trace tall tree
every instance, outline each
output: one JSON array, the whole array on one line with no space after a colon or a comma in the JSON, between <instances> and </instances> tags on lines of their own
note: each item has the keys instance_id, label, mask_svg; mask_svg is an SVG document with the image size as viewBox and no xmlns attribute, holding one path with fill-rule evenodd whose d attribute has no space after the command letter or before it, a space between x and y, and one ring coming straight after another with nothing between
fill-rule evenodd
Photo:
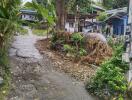
<instances>
[{"instance_id":1,"label":"tall tree","mask_svg":"<svg viewBox=\"0 0 132 100\"><path fill-rule=\"evenodd\" d=\"M56 12L58 17L57 22L57 29L65 30L64 29L66 17L66 14L70 12L74 12L72 13L76 14L76 9L77 11L76 7L77 9L77 5L81 11L83 9L84 11L84 8L86 13L87 13L87 10L85 9L90 8L89 7L91 3L90 0L55 0Z\"/></svg>"},{"instance_id":2,"label":"tall tree","mask_svg":"<svg viewBox=\"0 0 132 100\"><path fill-rule=\"evenodd\" d=\"M56 26L57 30L64 30L65 26L65 22L67 13L72 12L75 14L76 10L76 6L78 5L80 9L86 12L87 12L87 11L89 8L89 6L91 2L90 1L92 0L51 0L54 5L56 9L57 20L56 21ZM39 3L44 5L45 7L46 2L50 0L37 0Z\"/></svg>"},{"instance_id":3,"label":"tall tree","mask_svg":"<svg viewBox=\"0 0 132 100\"><path fill-rule=\"evenodd\" d=\"M57 30L64 30L65 26L65 15L66 11L65 6L65 0L57 0L55 1L56 9L57 19L56 26Z\"/></svg>"},{"instance_id":4,"label":"tall tree","mask_svg":"<svg viewBox=\"0 0 132 100\"><path fill-rule=\"evenodd\" d=\"M129 0L102 0L102 2L103 6L107 8L108 9L112 9L119 8L123 7L128 6Z\"/></svg>"}]
</instances>

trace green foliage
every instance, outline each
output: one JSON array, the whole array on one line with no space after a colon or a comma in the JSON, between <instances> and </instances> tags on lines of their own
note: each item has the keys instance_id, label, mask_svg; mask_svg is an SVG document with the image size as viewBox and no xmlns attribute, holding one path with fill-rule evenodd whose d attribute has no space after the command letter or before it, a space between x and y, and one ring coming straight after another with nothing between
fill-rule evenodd
<instances>
[{"instance_id":1,"label":"green foliage","mask_svg":"<svg viewBox=\"0 0 132 100\"><path fill-rule=\"evenodd\" d=\"M102 2L103 6L107 8L107 9L111 9L120 8L128 6L129 2L129 0L102 0Z\"/></svg>"},{"instance_id":2,"label":"green foliage","mask_svg":"<svg viewBox=\"0 0 132 100\"><path fill-rule=\"evenodd\" d=\"M79 9L81 13L85 14L91 12L92 8L91 8L91 3L95 3L90 0L71 0L71 1L74 1L74 3L72 4L72 6L70 10L73 12L73 11L75 12L77 7L77 4L79 6ZM69 4L68 4L69 7ZM70 0L69 0L70 1ZM71 2L70 3L71 3Z\"/></svg>"},{"instance_id":3,"label":"green foliage","mask_svg":"<svg viewBox=\"0 0 132 100\"><path fill-rule=\"evenodd\" d=\"M109 39L108 37L108 41L107 39L109 46L111 46L114 51L116 51L116 49L121 47L122 49L121 51L123 52L123 48L124 40L120 38L118 40L114 40L114 38L110 37Z\"/></svg>"},{"instance_id":4,"label":"green foliage","mask_svg":"<svg viewBox=\"0 0 132 100\"><path fill-rule=\"evenodd\" d=\"M46 30L40 29L34 29L32 30L33 34L40 36L46 36L47 34L47 32L51 31L51 28L47 29L44 29Z\"/></svg>"},{"instance_id":5,"label":"green foliage","mask_svg":"<svg viewBox=\"0 0 132 100\"><path fill-rule=\"evenodd\" d=\"M85 49L81 48L79 51L79 55L82 56L83 56L87 55L87 51Z\"/></svg>"},{"instance_id":6,"label":"green foliage","mask_svg":"<svg viewBox=\"0 0 132 100\"><path fill-rule=\"evenodd\" d=\"M71 39L75 42L81 42L83 40L83 36L79 33L74 33L73 32L72 37Z\"/></svg>"},{"instance_id":7,"label":"green foliage","mask_svg":"<svg viewBox=\"0 0 132 100\"><path fill-rule=\"evenodd\" d=\"M124 73L129 69L129 67L128 63L122 61L123 45L120 43L117 44L119 45L112 46L114 51L112 58L108 60L103 63L102 63L100 67L101 67L97 72L96 74L87 85L86 88L89 92L95 94L96 96L103 97L103 98L108 96L110 100L111 97L119 97L118 99L123 97L125 93L127 90L127 81L126 81Z\"/></svg>"},{"instance_id":8,"label":"green foliage","mask_svg":"<svg viewBox=\"0 0 132 100\"><path fill-rule=\"evenodd\" d=\"M0 100L4 100L4 95L5 97L8 93L9 89L10 73L8 62L7 49L8 51L8 43L13 33L15 33L17 31L19 15L19 9L20 5L21 1L20 3L21 0L1 0L0 3L0 76L3 77L4 81L5 82L1 85L0 86Z\"/></svg>"},{"instance_id":9,"label":"green foliage","mask_svg":"<svg viewBox=\"0 0 132 100\"><path fill-rule=\"evenodd\" d=\"M54 43L58 40L57 35L56 31L55 33L54 31L52 34L51 42Z\"/></svg>"},{"instance_id":10,"label":"green foliage","mask_svg":"<svg viewBox=\"0 0 132 100\"><path fill-rule=\"evenodd\" d=\"M122 41L119 41L115 43L114 44L112 38L109 38L108 43L112 48L114 52L113 51L113 56L112 57L109 61L109 63L114 65L120 68L121 70L122 68L122 72L125 73L129 68L129 64L123 61L122 60L122 55L124 51L123 48L124 50L123 43Z\"/></svg>"},{"instance_id":11,"label":"green foliage","mask_svg":"<svg viewBox=\"0 0 132 100\"><path fill-rule=\"evenodd\" d=\"M109 64L109 62L104 62L101 66L101 67L97 72L96 74L91 81L91 82L86 85L86 89L91 93L95 94L97 96L105 98L103 97L109 97L109 98L113 97L117 97L121 95L124 95L127 89L127 82L125 78L124 74L121 73L121 69L112 64Z\"/></svg>"},{"instance_id":12,"label":"green foliage","mask_svg":"<svg viewBox=\"0 0 132 100\"><path fill-rule=\"evenodd\" d=\"M7 42L10 37L17 29L18 24L16 23L18 23L18 19L19 11L20 0L2 0L0 3L0 47L3 47L6 43L4 42Z\"/></svg>"},{"instance_id":13,"label":"green foliage","mask_svg":"<svg viewBox=\"0 0 132 100\"><path fill-rule=\"evenodd\" d=\"M10 75L9 64L7 52L7 49L0 49L0 75L4 80L3 84L0 85L0 100L4 100L4 97L7 95L10 88L10 83L9 85L11 78L10 80L11 76Z\"/></svg>"},{"instance_id":14,"label":"green foliage","mask_svg":"<svg viewBox=\"0 0 132 100\"><path fill-rule=\"evenodd\" d=\"M65 52L72 53L74 52L74 48L67 44L66 43L63 47Z\"/></svg>"},{"instance_id":15,"label":"green foliage","mask_svg":"<svg viewBox=\"0 0 132 100\"><path fill-rule=\"evenodd\" d=\"M99 21L103 21L108 17L107 14L108 13L102 12L98 12L99 16L97 16L97 20Z\"/></svg>"},{"instance_id":16,"label":"green foliage","mask_svg":"<svg viewBox=\"0 0 132 100\"><path fill-rule=\"evenodd\" d=\"M28 34L28 30L24 28L21 28L16 31L18 32L22 35L24 35Z\"/></svg>"},{"instance_id":17,"label":"green foliage","mask_svg":"<svg viewBox=\"0 0 132 100\"><path fill-rule=\"evenodd\" d=\"M26 5L24 6L31 8L35 8L33 9L37 10L38 14L42 16L43 19L46 19L50 26L53 25L54 25L56 16L55 9L53 5L49 2L48 3L48 4L50 8L48 8L48 9L41 4L37 3L36 0L34 0L31 2L26 3Z\"/></svg>"}]
</instances>

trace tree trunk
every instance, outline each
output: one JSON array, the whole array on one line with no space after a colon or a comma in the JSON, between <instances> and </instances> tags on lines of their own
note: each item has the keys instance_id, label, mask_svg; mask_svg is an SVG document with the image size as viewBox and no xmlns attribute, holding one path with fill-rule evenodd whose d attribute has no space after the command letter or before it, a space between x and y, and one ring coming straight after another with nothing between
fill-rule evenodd
<instances>
[{"instance_id":1,"label":"tree trunk","mask_svg":"<svg viewBox=\"0 0 132 100\"><path fill-rule=\"evenodd\" d=\"M56 29L59 30L64 30L65 28L65 5L64 0L56 0L56 10L57 16Z\"/></svg>"}]
</instances>

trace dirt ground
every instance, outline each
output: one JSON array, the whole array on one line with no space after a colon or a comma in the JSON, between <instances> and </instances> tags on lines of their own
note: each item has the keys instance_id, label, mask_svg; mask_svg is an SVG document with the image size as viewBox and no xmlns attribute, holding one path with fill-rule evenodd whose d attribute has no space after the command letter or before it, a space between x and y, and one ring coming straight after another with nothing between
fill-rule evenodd
<instances>
[{"instance_id":1,"label":"dirt ground","mask_svg":"<svg viewBox=\"0 0 132 100\"><path fill-rule=\"evenodd\" d=\"M54 51L50 49L50 40L48 39L45 39L37 41L36 46L42 55L43 54L47 54L50 59L52 59L56 67L57 72L58 71L61 71L67 73L71 76L80 81L84 81L84 82L91 78L94 75L97 68L96 66L88 64L82 64L78 65L78 63L74 61L74 58L68 57L62 53L58 52L59 51Z\"/></svg>"}]
</instances>

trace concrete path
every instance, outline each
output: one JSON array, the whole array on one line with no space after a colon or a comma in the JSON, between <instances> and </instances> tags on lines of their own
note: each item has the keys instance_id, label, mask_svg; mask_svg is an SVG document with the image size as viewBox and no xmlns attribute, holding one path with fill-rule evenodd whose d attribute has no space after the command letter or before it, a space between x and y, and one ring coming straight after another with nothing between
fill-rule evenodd
<instances>
[{"instance_id":1,"label":"concrete path","mask_svg":"<svg viewBox=\"0 0 132 100\"><path fill-rule=\"evenodd\" d=\"M79 82L63 73L60 73L54 70L54 66L52 62L48 57L49 56L45 55L42 56L35 47L34 45L35 43L38 39L42 39L42 37L38 37L31 34L31 30L29 28L28 30L30 34L26 36L14 36L15 40L12 44L12 48L9 50L11 67L12 77L11 92L10 90L9 96L4 100L96 100L90 96L86 91L83 83Z\"/></svg>"}]
</instances>

